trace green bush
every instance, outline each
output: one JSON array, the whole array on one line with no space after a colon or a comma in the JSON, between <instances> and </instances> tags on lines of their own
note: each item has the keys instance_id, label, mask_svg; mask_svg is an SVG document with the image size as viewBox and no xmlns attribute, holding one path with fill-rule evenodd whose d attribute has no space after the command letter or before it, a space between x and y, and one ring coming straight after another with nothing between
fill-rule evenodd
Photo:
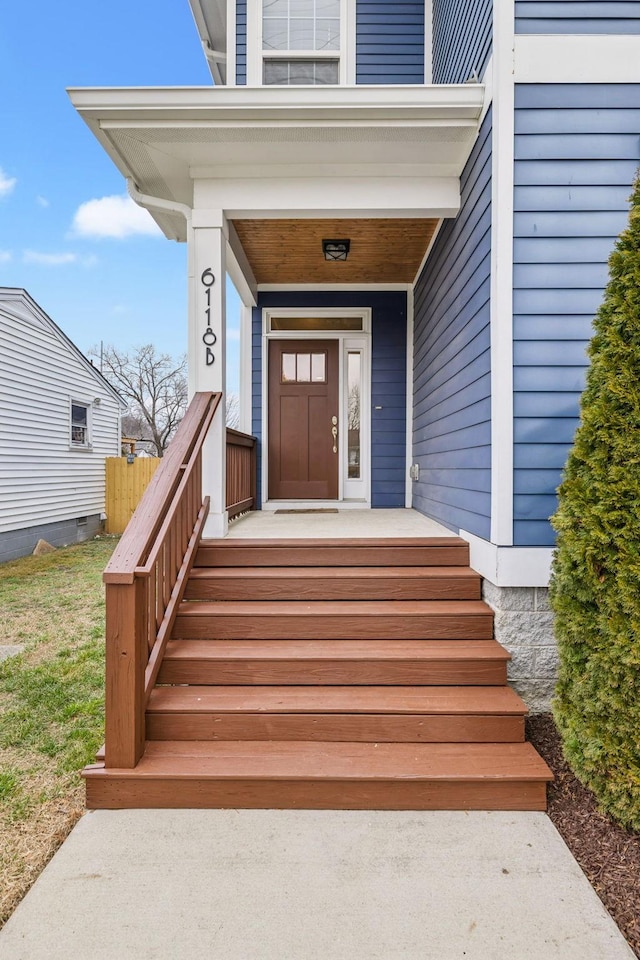
<instances>
[{"instance_id":1,"label":"green bush","mask_svg":"<svg viewBox=\"0 0 640 960\"><path fill-rule=\"evenodd\" d=\"M595 332L589 348L590 366L581 403L581 420L559 489L559 507L552 521L559 536L550 588L561 662L553 712L564 743L565 755L579 779L593 791L603 808L627 827L640 830L640 177L634 187L628 227L618 240L609 262L609 282L594 325Z\"/></svg>"}]
</instances>

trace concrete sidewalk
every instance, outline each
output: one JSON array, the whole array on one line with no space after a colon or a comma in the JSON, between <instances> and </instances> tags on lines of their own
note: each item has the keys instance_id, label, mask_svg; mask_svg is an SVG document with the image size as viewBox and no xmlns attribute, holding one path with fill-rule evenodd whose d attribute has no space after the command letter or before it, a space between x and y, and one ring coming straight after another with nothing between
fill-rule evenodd
<instances>
[{"instance_id":1,"label":"concrete sidewalk","mask_svg":"<svg viewBox=\"0 0 640 960\"><path fill-rule=\"evenodd\" d=\"M546 815L533 813L205 811L143 811L87 812L0 934L0 959L8 960L307 960L568 960L633 960L633 955Z\"/></svg>"}]
</instances>

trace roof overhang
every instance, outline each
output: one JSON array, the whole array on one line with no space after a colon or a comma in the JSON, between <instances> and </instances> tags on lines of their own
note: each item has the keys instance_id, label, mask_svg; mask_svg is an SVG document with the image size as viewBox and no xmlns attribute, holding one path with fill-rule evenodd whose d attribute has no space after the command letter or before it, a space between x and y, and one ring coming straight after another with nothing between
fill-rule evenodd
<instances>
[{"instance_id":1,"label":"roof overhang","mask_svg":"<svg viewBox=\"0 0 640 960\"><path fill-rule=\"evenodd\" d=\"M194 207L223 209L230 218L317 217L454 217L459 205L459 177L478 133L485 88L478 84L455 85L328 88L77 88L69 91L72 102L124 176L133 180L141 193ZM151 209L152 214L168 238L186 240L186 226L182 216Z\"/></svg>"},{"instance_id":2,"label":"roof overhang","mask_svg":"<svg viewBox=\"0 0 640 960\"><path fill-rule=\"evenodd\" d=\"M219 84L226 84L227 28L226 20L227 16L227 0L189 0L190 5L203 49L214 83Z\"/></svg>"}]
</instances>

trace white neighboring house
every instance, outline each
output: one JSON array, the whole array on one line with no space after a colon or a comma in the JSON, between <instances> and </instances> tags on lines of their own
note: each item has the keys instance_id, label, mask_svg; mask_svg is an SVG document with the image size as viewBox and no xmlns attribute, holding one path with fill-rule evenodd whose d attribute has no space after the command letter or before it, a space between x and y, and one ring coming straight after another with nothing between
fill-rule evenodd
<instances>
[{"instance_id":1,"label":"white neighboring house","mask_svg":"<svg viewBox=\"0 0 640 960\"><path fill-rule=\"evenodd\" d=\"M124 404L119 395L24 289L0 287L0 562L30 554L40 537L57 546L80 542L99 532L105 509L105 456L120 456L120 417Z\"/></svg>"}]
</instances>

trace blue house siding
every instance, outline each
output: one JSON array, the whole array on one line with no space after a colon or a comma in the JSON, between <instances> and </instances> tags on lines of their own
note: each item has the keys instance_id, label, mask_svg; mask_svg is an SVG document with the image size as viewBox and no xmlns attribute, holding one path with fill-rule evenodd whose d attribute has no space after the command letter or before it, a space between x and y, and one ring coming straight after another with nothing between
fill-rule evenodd
<instances>
[{"instance_id":1,"label":"blue house siding","mask_svg":"<svg viewBox=\"0 0 640 960\"><path fill-rule=\"evenodd\" d=\"M425 7L424 0L390 3L386 0L356 0L356 83L361 84L424 84L425 38Z\"/></svg>"},{"instance_id":2,"label":"blue house siding","mask_svg":"<svg viewBox=\"0 0 640 960\"><path fill-rule=\"evenodd\" d=\"M580 394L584 386L587 345L608 274L607 261L616 237L626 225L630 190L640 158L640 85L564 85L520 85L516 86L514 222L514 536L515 545L553 545L554 539L548 519L556 507L555 493L577 424Z\"/></svg>"},{"instance_id":3,"label":"blue house siding","mask_svg":"<svg viewBox=\"0 0 640 960\"><path fill-rule=\"evenodd\" d=\"M640 6L636 0L609 0L605 3L600 0L548 0L542 3L536 0L516 0L516 32L530 34L600 34L605 35L636 34L640 33Z\"/></svg>"},{"instance_id":4,"label":"blue house siding","mask_svg":"<svg viewBox=\"0 0 640 960\"><path fill-rule=\"evenodd\" d=\"M433 0L433 38L432 43L433 83L463 83L475 73L481 78L491 55L492 43L492 0Z\"/></svg>"},{"instance_id":5,"label":"blue house siding","mask_svg":"<svg viewBox=\"0 0 640 960\"><path fill-rule=\"evenodd\" d=\"M456 219L444 222L415 290L413 457L420 466L420 479L413 484L413 505L417 509L456 531L461 528L487 539L490 535L491 455L490 316L491 230L491 112L488 113L461 179L462 208Z\"/></svg>"},{"instance_id":6,"label":"blue house siding","mask_svg":"<svg viewBox=\"0 0 640 960\"><path fill-rule=\"evenodd\" d=\"M253 312L252 355L252 431L258 439L258 490L261 490L262 451L262 309L277 307L319 308L324 307L370 307L372 311L372 362L371 381L372 507L405 507L406 451L406 415L407 297L403 291L375 292L334 292L312 291L308 292L271 292L259 294L258 306Z\"/></svg>"},{"instance_id":7,"label":"blue house siding","mask_svg":"<svg viewBox=\"0 0 640 960\"><path fill-rule=\"evenodd\" d=\"M247 7L246 0L236 0L236 85L246 85L247 49Z\"/></svg>"}]
</instances>

